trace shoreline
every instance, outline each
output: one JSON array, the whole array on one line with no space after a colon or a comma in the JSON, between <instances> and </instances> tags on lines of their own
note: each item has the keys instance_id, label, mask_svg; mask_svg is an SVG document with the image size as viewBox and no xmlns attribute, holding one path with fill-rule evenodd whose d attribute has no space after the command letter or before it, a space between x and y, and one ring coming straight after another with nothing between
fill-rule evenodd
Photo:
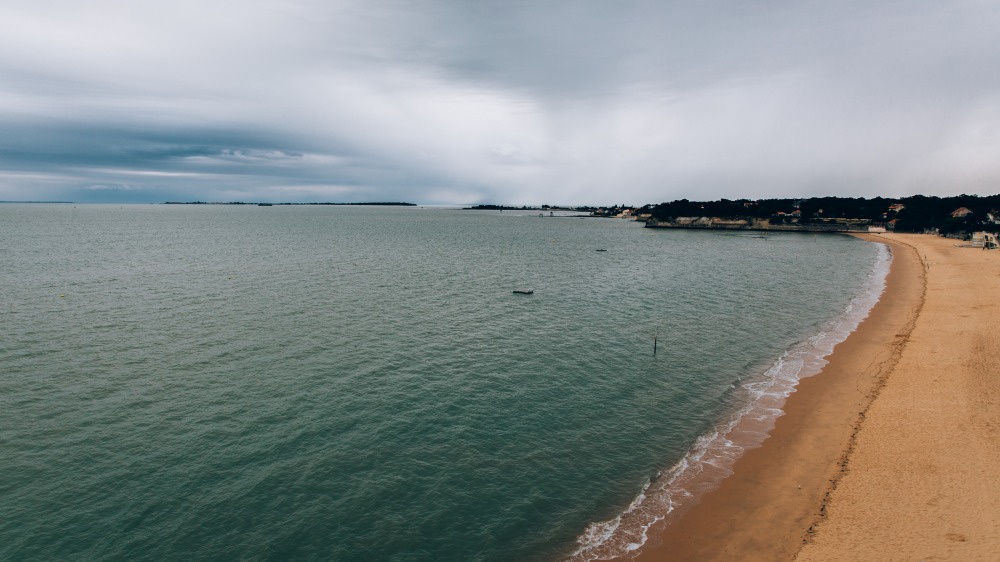
<instances>
[{"instance_id":1,"label":"shoreline","mask_svg":"<svg viewBox=\"0 0 1000 562\"><path fill-rule=\"evenodd\" d=\"M964 247L948 239L903 234L901 241L912 245L926 261L926 296L915 325L904 340L898 363L868 411L853 443L846 471L825 504L825 516L795 560L803 562L834 560L997 560L1000 545L1000 415L1000 256L996 252Z\"/></svg>"},{"instance_id":2,"label":"shoreline","mask_svg":"<svg viewBox=\"0 0 1000 562\"><path fill-rule=\"evenodd\" d=\"M668 468L664 468L646 481L641 491L626 508L613 519L591 523L578 541L581 547L564 560L572 562L634 557L649 540L649 530L655 526L669 527L730 475L737 460L747 451L758 448L767 439L789 396L795 392L800 381L819 374L835 348L857 329L881 297L892 260L891 250L884 244L873 244L877 256L866 278L841 313L818 324L808 336L789 347L768 365L762 363L759 371L746 373L739 384L734 383L733 407L697 438L683 457Z\"/></svg>"},{"instance_id":3,"label":"shoreline","mask_svg":"<svg viewBox=\"0 0 1000 562\"><path fill-rule=\"evenodd\" d=\"M894 236L857 234L858 238L888 244L894 253L882 296L848 338L836 346L819 374L801 379L762 446L745 451L732 466L732 474L668 524L662 521L649 527L647 544L620 560L792 560L823 519L831 493L846 470L847 461L863 418L898 359L918 316L925 290L924 267L915 249Z\"/></svg>"},{"instance_id":4,"label":"shoreline","mask_svg":"<svg viewBox=\"0 0 1000 562\"><path fill-rule=\"evenodd\" d=\"M704 217L699 217L698 221L707 219L711 222L693 222L687 223L663 222L652 219L647 220L644 228L661 229L725 231L765 232L786 232L816 234L858 234L881 233L887 232L881 227L877 230L870 229L868 223L846 222L813 223L799 224L770 224L764 220L742 221L727 221L723 219Z\"/></svg>"}]
</instances>

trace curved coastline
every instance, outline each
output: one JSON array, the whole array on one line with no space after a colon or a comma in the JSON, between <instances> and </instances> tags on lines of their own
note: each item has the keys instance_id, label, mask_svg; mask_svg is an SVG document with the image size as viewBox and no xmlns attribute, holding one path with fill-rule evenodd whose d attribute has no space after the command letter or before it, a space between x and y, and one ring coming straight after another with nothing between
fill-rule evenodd
<instances>
[{"instance_id":1,"label":"curved coastline","mask_svg":"<svg viewBox=\"0 0 1000 562\"><path fill-rule=\"evenodd\" d=\"M746 451L732 466L732 473L679 517L666 524L662 520L649 529L650 540L644 546L617 559L656 561L685 560L792 560L807 540L810 532L825 514L825 502L846 467L846 461L861 420L899 357L899 352L918 314L925 290L925 269L915 249L889 236L859 235L863 239L888 244L894 253L891 268L885 279L885 291L864 320L845 340L837 345L819 375L802 379L793 394L784 402L783 412L760 447Z\"/></svg>"},{"instance_id":2,"label":"curved coastline","mask_svg":"<svg viewBox=\"0 0 1000 562\"><path fill-rule=\"evenodd\" d=\"M996 314L1000 292L1000 255L944 238L920 235L894 235L924 259L925 288L918 315L894 348L895 363L882 381L878 395L859 421L835 487L822 504L822 515L794 560L804 562L835 560L996 560L1000 547L1000 484L995 460L1000 458L1000 369L996 366L1000 350L1000 322Z\"/></svg>"},{"instance_id":3,"label":"curved coastline","mask_svg":"<svg viewBox=\"0 0 1000 562\"><path fill-rule=\"evenodd\" d=\"M656 544L663 529L670 528L733 473L734 466L746 452L759 448L768 438L778 419L783 416L786 400L796 392L800 382L821 372L835 348L859 328L882 297L894 255L887 245L879 245L877 258L860 293L854 296L843 312L820 327L819 331L787 351L771 365L755 375L751 374L734 387L734 403L740 405L718 423L711 431L699 438L685 457L644 484L643 489L628 507L614 519L591 524L579 539L580 546L568 560L577 561L628 559L643 555ZM653 540L650 546L645 546L651 536Z\"/></svg>"}]
</instances>

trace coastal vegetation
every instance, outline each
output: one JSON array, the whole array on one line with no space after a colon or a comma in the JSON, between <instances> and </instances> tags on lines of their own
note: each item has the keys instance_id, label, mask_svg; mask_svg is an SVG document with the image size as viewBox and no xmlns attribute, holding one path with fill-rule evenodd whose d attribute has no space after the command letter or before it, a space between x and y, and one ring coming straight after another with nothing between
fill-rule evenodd
<instances>
[{"instance_id":1,"label":"coastal vegetation","mask_svg":"<svg viewBox=\"0 0 1000 562\"><path fill-rule=\"evenodd\" d=\"M949 234L984 230L994 232L1000 230L1000 195L983 196L965 195L946 197L916 195L899 198L884 198L818 197L794 199L770 199L752 200L748 199L705 201L690 201L686 199L645 206L635 210L637 216L645 216L661 222L675 221L678 217L709 217L729 220L766 221L772 225L796 224L801 225L819 225L836 221L855 221L892 230L910 232L934 232Z\"/></svg>"}]
</instances>

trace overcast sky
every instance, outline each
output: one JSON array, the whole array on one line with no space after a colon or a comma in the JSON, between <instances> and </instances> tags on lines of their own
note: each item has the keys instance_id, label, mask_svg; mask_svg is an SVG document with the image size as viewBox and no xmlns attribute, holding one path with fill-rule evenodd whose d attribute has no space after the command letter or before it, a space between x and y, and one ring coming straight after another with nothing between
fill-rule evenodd
<instances>
[{"instance_id":1,"label":"overcast sky","mask_svg":"<svg viewBox=\"0 0 1000 562\"><path fill-rule=\"evenodd\" d=\"M465 1L123 1L5 0L0 5L0 200L49 200L129 202L190 201L406 201L419 203L640 204L681 198L1000 194L1000 1L756 1L752 0L493 2Z\"/></svg>"}]
</instances>

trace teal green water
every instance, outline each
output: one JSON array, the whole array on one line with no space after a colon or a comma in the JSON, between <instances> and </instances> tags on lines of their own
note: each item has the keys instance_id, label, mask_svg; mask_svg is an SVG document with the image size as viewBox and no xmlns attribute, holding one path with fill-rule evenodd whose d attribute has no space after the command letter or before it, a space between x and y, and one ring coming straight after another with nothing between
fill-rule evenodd
<instances>
[{"instance_id":1,"label":"teal green water","mask_svg":"<svg viewBox=\"0 0 1000 562\"><path fill-rule=\"evenodd\" d=\"M708 449L739 450L737 444L708 439L736 417L776 413L753 406L764 396L787 394L791 381L867 311L888 256L880 246L841 236L772 235L768 239L704 232L654 231L628 221L428 208L0 205L0 317L0 560L180 560L184 559L423 560L550 560L636 546L642 526L694 491L692 468ZM659 483L659 501L643 503L650 480ZM511 294L525 286L535 289L531 296Z\"/></svg>"}]
</instances>

